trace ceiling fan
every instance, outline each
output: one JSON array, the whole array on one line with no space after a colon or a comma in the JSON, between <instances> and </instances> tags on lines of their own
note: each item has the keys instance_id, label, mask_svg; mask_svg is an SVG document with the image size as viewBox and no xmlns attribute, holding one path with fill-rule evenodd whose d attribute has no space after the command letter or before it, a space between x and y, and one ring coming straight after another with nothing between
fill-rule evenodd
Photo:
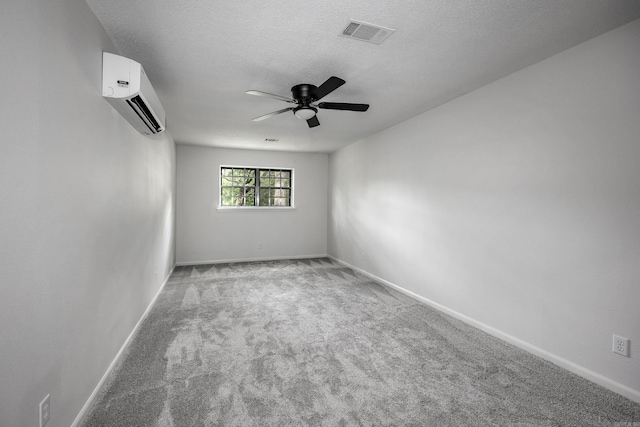
<instances>
[{"instance_id":1,"label":"ceiling fan","mask_svg":"<svg viewBox=\"0 0 640 427\"><path fill-rule=\"evenodd\" d=\"M321 125L316 115L319 107L321 109L343 110L363 112L368 111L369 104L344 103L332 102L324 102L316 103L321 99L347 82L333 75L318 87L311 84L300 84L296 85L291 88L292 98L289 98L264 92L252 90L246 92L247 94L268 97L298 105L295 107L290 107L251 119L254 121L260 121L279 114L289 111L293 111L294 115L302 120L306 120L310 128Z\"/></svg>"}]
</instances>

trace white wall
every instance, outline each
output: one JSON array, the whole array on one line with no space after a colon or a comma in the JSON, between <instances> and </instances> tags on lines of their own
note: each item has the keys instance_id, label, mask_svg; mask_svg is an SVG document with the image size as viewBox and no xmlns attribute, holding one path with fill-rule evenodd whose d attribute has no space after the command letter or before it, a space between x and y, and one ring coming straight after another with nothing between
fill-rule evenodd
<instances>
[{"instance_id":1,"label":"white wall","mask_svg":"<svg viewBox=\"0 0 640 427\"><path fill-rule=\"evenodd\" d=\"M177 263L182 264L228 261L284 258L326 255L327 221L327 188L328 154L275 152L225 149L183 145L177 147L177 200L176 241ZM217 210L219 193L219 165L295 168L295 209L277 209Z\"/></svg>"},{"instance_id":2,"label":"white wall","mask_svg":"<svg viewBox=\"0 0 640 427\"><path fill-rule=\"evenodd\" d=\"M640 63L640 21L635 21L344 149L330 156L330 211L328 246L329 254L457 313L463 318L639 401L640 397ZM613 333L631 338L631 359L611 353Z\"/></svg>"},{"instance_id":3,"label":"white wall","mask_svg":"<svg viewBox=\"0 0 640 427\"><path fill-rule=\"evenodd\" d=\"M0 281L0 426L38 426L38 402L51 393L51 427L70 426L174 265L175 146L169 134L148 139L135 131L101 96L102 50L116 51L84 0L18 0L3 2L0 17L0 72L2 79L0 102L0 257L3 272Z\"/></svg>"}]
</instances>

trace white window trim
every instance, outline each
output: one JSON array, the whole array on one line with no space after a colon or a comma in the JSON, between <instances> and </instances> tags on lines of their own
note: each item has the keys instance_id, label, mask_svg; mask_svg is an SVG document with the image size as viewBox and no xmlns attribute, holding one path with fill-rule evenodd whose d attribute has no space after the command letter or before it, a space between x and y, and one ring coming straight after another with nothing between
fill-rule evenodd
<instances>
[{"instance_id":1,"label":"white window trim","mask_svg":"<svg viewBox=\"0 0 640 427\"><path fill-rule=\"evenodd\" d=\"M232 165L225 164L219 165L218 172L218 187L217 185L218 197L217 210L222 211L235 211L244 210L248 211L263 210L267 210L286 211L295 210L295 184L296 180L295 175L295 168L289 167L267 166ZM290 206L274 207L276 206L222 206L222 168L260 169L276 169L291 170L291 185L290 189L291 193L290 200Z\"/></svg>"}]
</instances>

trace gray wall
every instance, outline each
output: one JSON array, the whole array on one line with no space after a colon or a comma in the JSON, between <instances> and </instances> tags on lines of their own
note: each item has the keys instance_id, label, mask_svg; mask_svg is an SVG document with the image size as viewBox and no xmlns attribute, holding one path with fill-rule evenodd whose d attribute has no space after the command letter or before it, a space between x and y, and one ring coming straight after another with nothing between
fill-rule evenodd
<instances>
[{"instance_id":1,"label":"gray wall","mask_svg":"<svg viewBox=\"0 0 640 427\"><path fill-rule=\"evenodd\" d=\"M51 393L51 427L70 426L174 265L175 146L169 134L151 138L140 135L101 97L102 50L116 51L84 0L18 0L3 2L0 15L0 68L2 95L0 99L0 204L0 257L3 272L0 281L0 426L38 426L38 402Z\"/></svg>"},{"instance_id":2,"label":"gray wall","mask_svg":"<svg viewBox=\"0 0 640 427\"><path fill-rule=\"evenodd\" d=\"M630 397L640 401L640 194L640 21L635 21L330 155L329 187L330 209L328 241L329 254L400 287L464 319ZM611 352L613 333L632 339L632 358L625 358Z\"/></svg>"},{"instance_id":3,"label":"gray wall","mask_svg":"<svg viewBox=\"0 0 640 427\"><path fill-rule=\"evenodd\" d=\"M327 188L328 154L296 153L225 149L184 145L179 145L177 151L177 261L182 264L227 261L268 259L326 255L327 221ZM295 168L295 209L269 209L217 210L219 193L219 165Z\"/></svg>"}]
</instances>

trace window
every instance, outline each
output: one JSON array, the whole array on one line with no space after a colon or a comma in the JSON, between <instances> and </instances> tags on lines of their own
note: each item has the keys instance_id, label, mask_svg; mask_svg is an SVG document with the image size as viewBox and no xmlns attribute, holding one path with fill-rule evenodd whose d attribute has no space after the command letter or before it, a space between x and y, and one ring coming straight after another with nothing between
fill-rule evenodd
<instances>
[{"instance_id":1,"label":"window","mask_svg":"<svg viewBox=\"0 0 640 427\"><path fill-rule=\"evenodd\" d=\"M220 171L220 207L293 207L293 169L269 168L258 168L221 166Z\"/></svg>"}]
</instances>

